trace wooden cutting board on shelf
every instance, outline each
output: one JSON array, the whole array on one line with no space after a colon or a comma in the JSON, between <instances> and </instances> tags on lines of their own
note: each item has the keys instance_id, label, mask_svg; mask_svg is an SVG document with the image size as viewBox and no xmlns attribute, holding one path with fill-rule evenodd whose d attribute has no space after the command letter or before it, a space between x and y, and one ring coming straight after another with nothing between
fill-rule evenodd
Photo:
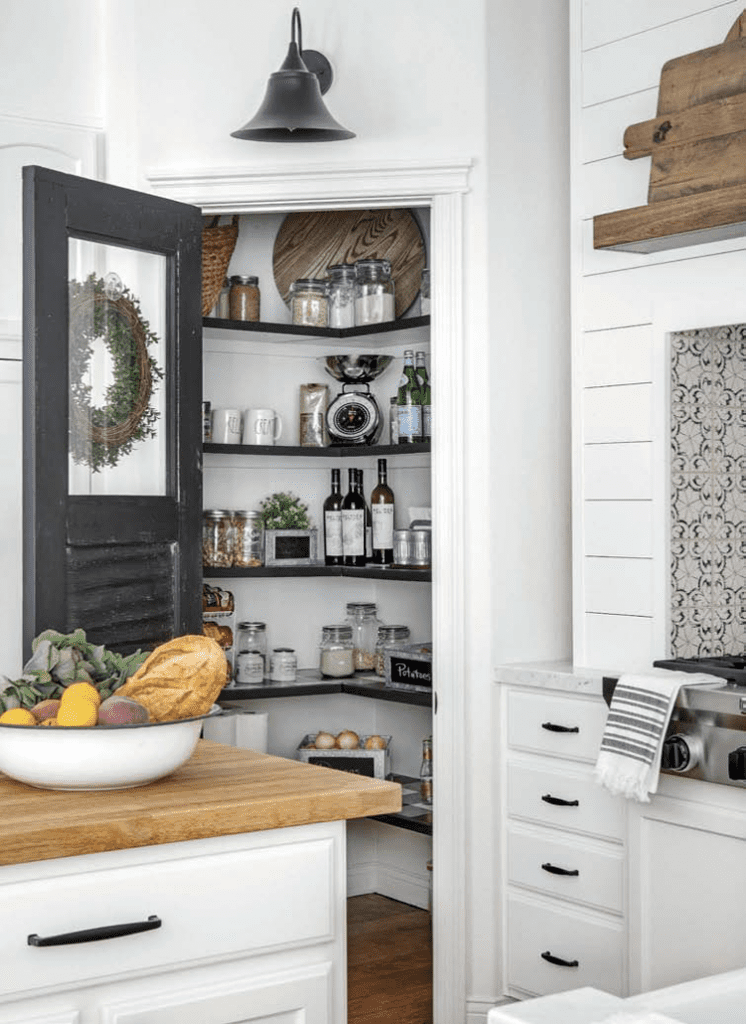
<instances>
[{"instance_id":1,"label":"wooden cutting board on shelf","mask_svg":"<svg viewBox=\"0 0 746 1024\"><path fill-rule=\"evenodd\" d=\"M291 283L297 279L313 277L325 278L327 266L342 263L353 263L360 259L373 258L388 259L392 267L392 275L395 285L395 316L400 317L410 308L420 290L422 269L426 266L425 243L417 221L411 211L405 209L387 210L309 211L289 214L282 223L275 240L273 255L273 268L276 285L285 302L289 303Z\"/></svg>"},{"instance_id":2,"label":"wooden cutting board on shelf","mask_svg":"<svg viewBox=\"0 0 746 1024\"><path fill-rule=\"evenodd\" d=\"M746 10L736 20L723 43L669 61L662 67L656 118L629 126L624 135L625 157L629 159L652 156L647 202L652 203L746 183Z\"/></svg>"}]
</instances>

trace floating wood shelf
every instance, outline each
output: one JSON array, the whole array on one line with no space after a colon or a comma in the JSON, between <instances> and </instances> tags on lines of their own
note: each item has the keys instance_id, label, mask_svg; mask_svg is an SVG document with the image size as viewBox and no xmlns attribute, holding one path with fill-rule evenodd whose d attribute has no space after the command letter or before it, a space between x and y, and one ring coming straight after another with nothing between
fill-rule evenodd
<instances>
[{"instance_id":1,"label":"floating wood shelf","mask_svg":"<svg viewBox=\"0 0 746 1024\"><path fill-rule=\"evenodd\" d=\"M746 236L746 10L736 20L723 43L666 62L661 73L656 118L627 127L624 138L626 159L652 157L647 205L594 216L594 248L647 253Z\"/></svg>"}]
</instances>

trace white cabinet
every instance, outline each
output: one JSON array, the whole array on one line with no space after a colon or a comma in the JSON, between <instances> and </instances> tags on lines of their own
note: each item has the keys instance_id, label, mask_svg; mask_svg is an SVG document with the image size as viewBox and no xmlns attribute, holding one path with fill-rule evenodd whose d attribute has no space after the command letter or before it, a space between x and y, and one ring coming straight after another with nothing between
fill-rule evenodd
<instances>
[{"instance_id":1,"label":"white cabinet","mask_svg":"<svg viewBox=\"0 0 746 1024\"><path fill-rule=\"evenodd\" d=\"M746 921L743 912L746 901L746 811L742 790L685 779L665 777L650 804L630 806L630 989L634 994L742 967L746 961Z\"/></svg>"},{"instance_id":2,"label":"white cabinet","mask_svg":"<svg viewBox=\"0 0 746 1024\"><path fill-rule=\"evenodd\" d=\"M303 1019L310 1024L342 1024L346 1018L345 823L336 822L5 867L0 875L0 949L4 969L0 975L0 1024L40 1019L51 1024L134 1024L279 1022ZM52 937L157 918L158 928L94 941L31 946L27 936Z\"/></svg>"},{"instance_id":3,"label":"white cabinet","mask_svg":"<svg viewBox=\"0 0 746 1024\"><path fill-rule=\"evenodd\" d=\"M541 995L589 985L621 996L626 988L626 873L625 850L626 812L623 800L611 796L594 781L592 773L607 713L602 698L502 686L501 691L503 770L503 882L504 974L507 994L514 996Z\"/></svg>"}]
</instances>

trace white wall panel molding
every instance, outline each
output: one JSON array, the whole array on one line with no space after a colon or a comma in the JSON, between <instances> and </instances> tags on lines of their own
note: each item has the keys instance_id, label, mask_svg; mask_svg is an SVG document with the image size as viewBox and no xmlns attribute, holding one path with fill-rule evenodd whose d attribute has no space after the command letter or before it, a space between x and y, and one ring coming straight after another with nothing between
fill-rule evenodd
<instances>
[{"instance_id":1,"label":"white wall panel molding","mask_svg":"<svg viewBox=\"0 0 746 1024\"><path fill-rule=\"evenodd\" d=\"M624 147L623 140L624 132L629 125L655 117L658 91L656 87L585 108L581 111L581 158L584 163L622 155ZM643 159L639 161L647 167L649 163Z\"/></svg>"},{"instance_id":2,"label":"white wall panel molding","mask_svg":"<svg viewBox=\"0 0 746 1024\"><path fill-rule=\"evenodd\" d=\"M583 623L584 647L581 661L576 660L576 664L601 669L611 674L616 674L625 671L647 670L656 656L654 640L654 624L652 616L635 616L595 613L585 613Z\"/></svg>"},{"instance_id":3,"label":"white wall panel molding","mask_svg":"<svg viewBox=\"0 0 746 1024\"><path fill-rule=\"evenodd\" d=\"M586 443L631 442L650 440L652 436L652 386L648 384L624 384L616 386L597 388L586 388L583 393L584 439Z\"/></svg>"},{"instance_id":4,"label":"white wall panel molding","mask_svg":"<svg viewBox=\"0 0 746 1024\"><path fill-rule=\"evenodd\" d=\"M620 384L651 382L653 370L652 337L651 325L640 325L603 331L586 332L583 336L581 384L586 387Z\"/></svg>"},{"instance_id":5,"label":"white wall panel molding","mask_svg":"<svg viewBox=\"0 0 746 1024\"><path fill-rule=\"evenodd\" d=\"M584 510L585 532L584 550L587 555L630 557L652 557L654 553L653 501L586 501Z\"/></svg>"},{"instance_id":6,"label":"white wall panel molding","mask_svg":"<svg viewBox=\"0 0 746 1024\"><path fill-rule=\"evenodd\" d=\"M653 495L653 442L585 444L582 451L583 499L588 500L640 500L651 499Z\"/></svg>"},{"instance_id":7,"label":"white wall panel molding","mask_svg":"<svg viewBox=\"0 0 746 1024\"><path fill-rule=\"evenodd\" d=\"M740 0L728 2L721 0L626 0L622 3L610 3L605 0L582 0L583 33L583 48L588 49L610 43L628 36L643 33L718 7L739 7Z\"/></svg>"},{"instance_id":8,"label":"white wall panel molding","mask_svg":"<svg viewBox=\"0 0 746 1024\"><path fill-rule=\"evenodd\" d=\"M653 580L654 561L648 558L624 558L587 556L585 560L585 584L587 611L601 613L636 616L653 616L653 602L654 593Z\"/></svg>"}]
</instances>

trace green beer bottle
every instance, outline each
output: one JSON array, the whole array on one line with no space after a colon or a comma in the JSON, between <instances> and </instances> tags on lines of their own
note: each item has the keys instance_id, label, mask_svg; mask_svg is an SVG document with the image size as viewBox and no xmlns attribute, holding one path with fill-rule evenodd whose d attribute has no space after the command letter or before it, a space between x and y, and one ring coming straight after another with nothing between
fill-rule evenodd
<instances>
[{"instance_id":1,"label":"green beer bottle","mask_svg":"<svg viewBox=\"0 0 746 1024\"><path fill-rule=\"evenodd\" d=\"M419 443L422 439L422 414L419 382L415 371L413 350L405 350L403 371L399 383L397 401L398 425L399 429L398 444L406 444Z\"/></svg>"}]
</instances>

